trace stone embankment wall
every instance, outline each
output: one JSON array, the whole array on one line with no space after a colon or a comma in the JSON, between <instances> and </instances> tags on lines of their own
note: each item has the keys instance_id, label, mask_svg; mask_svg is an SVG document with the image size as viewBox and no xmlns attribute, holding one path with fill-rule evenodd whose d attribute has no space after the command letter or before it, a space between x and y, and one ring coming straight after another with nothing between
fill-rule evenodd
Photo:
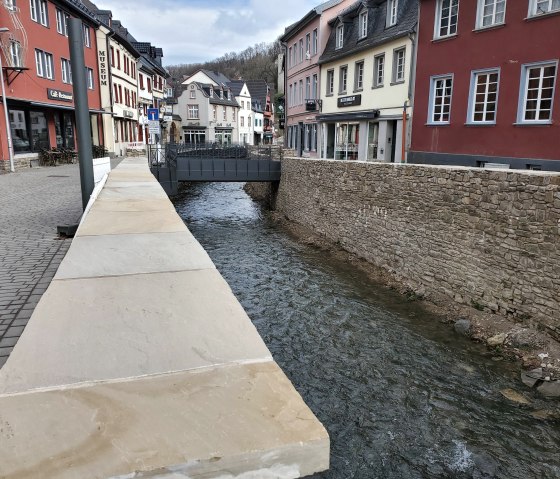
<instances>
[{"instance_id":1,"label":"stone embankment wall","mask_svg":"<svg viewBox=\"0 0 560 479\"><path fill-rule=\"evenodd\" d=\"M407 165L284 158L282 177L276 197L276 209L289 219L307 226L356 255L392 273L419 294L442 293L459 302L542 325L556 337L560 337L560 174L548 172L500 171L472 168Z\"/></svg>"}]
</instances>

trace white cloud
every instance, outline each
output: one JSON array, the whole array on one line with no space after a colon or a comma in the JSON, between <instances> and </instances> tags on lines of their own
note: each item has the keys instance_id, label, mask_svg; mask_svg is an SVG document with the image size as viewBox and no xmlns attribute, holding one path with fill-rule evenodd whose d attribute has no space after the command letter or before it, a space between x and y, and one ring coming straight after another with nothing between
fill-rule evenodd
<instances>
[{"instance_id":1,"label":"white cloud","mask_svg":"<svg viewBox=\"0 0 560 479\"><path fill-rule=\"evenodd\" d=\"M149 42L164 49L164 64L189 63L210 60L232 51L240 51L257 43L274 41L283 31L285 27L303 17L317 3L309 0L284 0L280 2L264 2L260 0L217 1L155 0L97 0L96 4L99 8L112 10L114 18L120 20L137 40Z\"/></svg>"}]
</instances>

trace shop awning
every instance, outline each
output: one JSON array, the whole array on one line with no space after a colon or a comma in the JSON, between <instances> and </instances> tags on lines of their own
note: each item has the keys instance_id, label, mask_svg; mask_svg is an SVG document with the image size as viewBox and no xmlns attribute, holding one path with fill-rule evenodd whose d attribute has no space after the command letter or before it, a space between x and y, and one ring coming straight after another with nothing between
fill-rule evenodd
<instances>
[{"instance_id":1,"label":"shop awning","mask_svg":"<svg viewBox=\"0 0 560 479\"><path fill-rule=\"evenodd\" d=\"M378 118L379 114L379 110L368 110L370 111L350 112L340 112L329 114L318 115L316 119L321 122L330 122L349 121L368 120L372 120Z\"/></svg>"}]
</instances>

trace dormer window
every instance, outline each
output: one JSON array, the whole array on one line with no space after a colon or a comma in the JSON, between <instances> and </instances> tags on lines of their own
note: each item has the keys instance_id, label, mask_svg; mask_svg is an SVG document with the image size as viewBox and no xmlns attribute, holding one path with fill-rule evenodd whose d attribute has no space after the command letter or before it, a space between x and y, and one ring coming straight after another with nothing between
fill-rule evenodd
<instances>
[{"instance_id":1,"label":"dormer window","mask_svg":"<svg viewBox=\"0 0 560 479\"><path fill-rule=\"evenodd\" d=\"M386 23L387 27L393 26L397 23L398 1L399 0L388 0L387 7L387 21Z\"/></svg>"},{"instance_id":2,"label":"dormer window","mask_svg":"<svg viewBox=\"0 0 560 479\"><path fill-rule=\"evenodd\" d=\"M367 33L368 15L366 10L359 15L359 38L361 39L366 37Z\"/></svg>"},{"instance_id":3,"label":"dormer window","mask_svg":"<svg viewBox=\"0 0 560 479\"><path fill-rule=\"evenodd\" d=\"M344 29L343 25L339 25L336 29L336 49L338 49L343 47L343 43Z\"/></svg>"},{"instance_id":4,"label":"dormer window","mask_svg":"<svg viewBox=\"0 0 560 479\"><path fill-rule=\"evenodd\" d=\"M213 97L214 95L214 91L212 87L210 87L209 93L210 97Z\"/></svg>"},{"instance_id":5,"label":"dormer window","mask_svg":"<svg viewBox=\"0 0 560 479\"><path fill-rule=\"evenodd\" d=\"M223 99L224 97L224 91L222 90L220 90L220 99Z\"/></svg>"}]
</instances>

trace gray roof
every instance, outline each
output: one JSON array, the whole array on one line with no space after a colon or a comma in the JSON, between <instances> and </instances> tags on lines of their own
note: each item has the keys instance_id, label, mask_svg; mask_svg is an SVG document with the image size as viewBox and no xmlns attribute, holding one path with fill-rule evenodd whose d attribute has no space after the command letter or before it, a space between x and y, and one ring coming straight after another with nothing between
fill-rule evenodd
<instances>
[{"instance_id":1,"label":"gray roof","mask_svg":"<svg viewBox=\"0 0 560 479\"><path fill-rule=\"evenodd\" d=\"M343 0L329 0L324 2L310 10L306 15L296 22L286 27L284 33L280 38L281 41L287 41L292 34L296 33L304 26L312 20L319 16L326 10L341 3Z\"/></svg>"},{"instance_id":2,"label":"gray roof","mask_svg":"<svg viewBox=\"0 0 560 479\"><path fill-rule=\"evenodd\" d=\"M227 85L231 90L234 96L238 96L240 95L244 85L245 85L245 81L243 80L233 80L229 82L228 81Z\"/></svg>"},{"instance_id":3,"label":"gray roof","mask_svg":"<svg viewBox=\"0 0 560 479\"><path fill-rule=\"evenodd\" d=\"M400 0L397 16L397 24L391 27L386 28L387 1L383 0L357 1L336 18L331 20L329 24L332 28L326 47L318 62L320 64L336 60L363 50L369 49L407 35L411 32L415 31L418 19L418 6L419 0ZM358 25L359 15L364 9L368 11L368 29L366 38L358 39ZM336 49L336 28L340 23L344 24L343 48Z\"/></svg>"},{"instance_id":4,"label":"gray roof","mask_svg":"<svg viewBox=\"0 0 560 479\"><path fill-rule=\"evenodd\" d=\"M219 72L205 69L202 69L198 71L200 71L207 75L207 76L219 85L222 84L226 84L230 82L231 80L223 74Z\"/></svg>"},{"instance_id":5,"label":"gray roof","mask_svg":"<svg viewBox=\"0 0 560 479\"><path fill-rule=\"evenodd\" d=\"M267 89L270 93L271 100L272 102L272 89L267 84L265 80L259 79L261 80L246 80L245 83L246 83L251 95L251 98L259 101L262 106L266 105Z\"/></svg>"},{"instance_id":6,"label":"gray roof","mask_svg":"<svg viewBox=\"0 0 560 479\"><path fill-rule=\"evenodd\" d=\"M209 97L210 104L215 104L235 107L239 107L239 105L235 99L233 92L230 96L230 99L226 99L225 93L224 98L220 98L220 93L221 89L212 85L208 84L199 83L195 83L199 86L204 93L206 97ZM213 90L213 95L209 95L211 90Z\"/></svg>"}]
</instances>

